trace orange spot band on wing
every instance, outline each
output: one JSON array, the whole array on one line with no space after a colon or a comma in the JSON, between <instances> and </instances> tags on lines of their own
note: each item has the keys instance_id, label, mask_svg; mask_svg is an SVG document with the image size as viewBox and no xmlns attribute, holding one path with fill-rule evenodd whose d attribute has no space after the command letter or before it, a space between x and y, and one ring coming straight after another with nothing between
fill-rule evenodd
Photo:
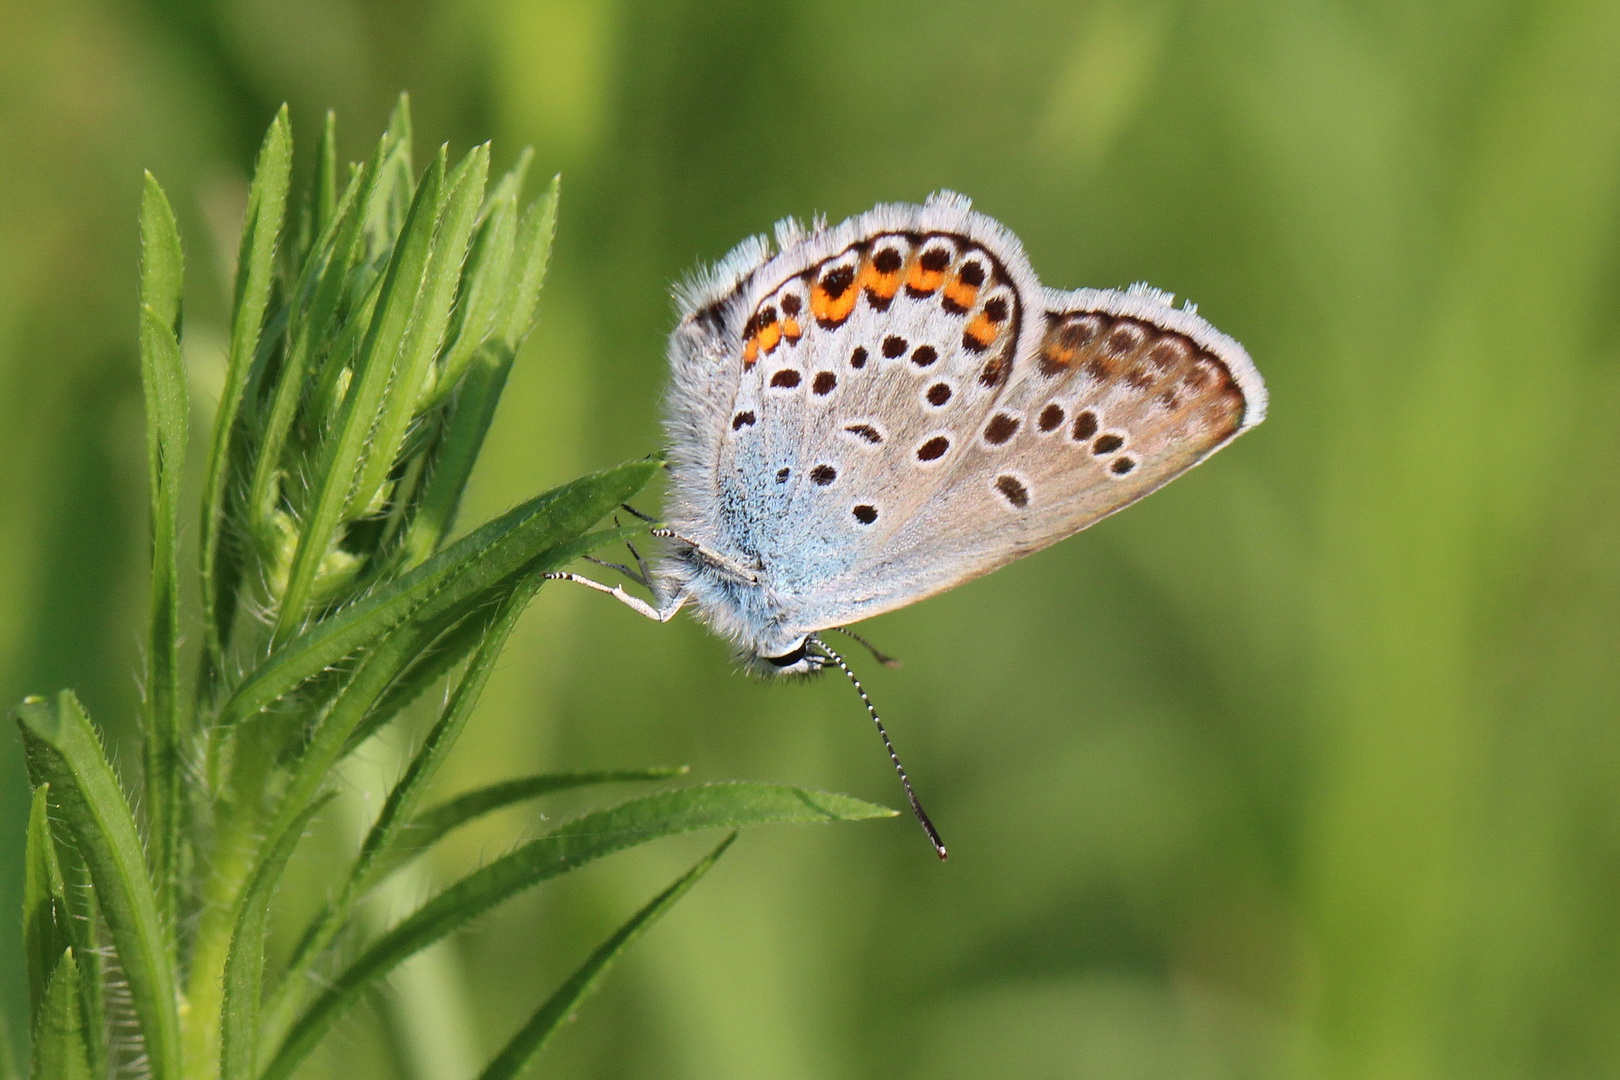
<instances>
[{"instance_id":1,"label":"orange spot band on wing","mask_svg":"<svg viewBox=\"0 0 1620 1080\"><path fill-rule=\"evenodd\" d=\"M812 315L821 323L829 327L839 325L847 319L852 311L859 294L855 288L847 288L835 298L818 282L811 292L810 303Z\"/></svg>"},{"instance_id":2,"label":"orange spot band on wing","mask_svg":"<svg viewBox=\"0 0 1620 1080\"><path fill-rule=\"evenodd\" d=\"M882 300L892 300L900 285L901 273L899 269L884 274L869 260L863 265L859 285L872 295Z\"/></svg>"},{"instance_id":3,"label":"orange spot band on wing","mask_svg":"<svg viewBox=\"0 0 1620 1080\"><path fill-rule=\"evenodd\" d=\"M748 338L743 353L743 359L745 370L752 368L758 360L759 350L759 344L757 336Z\"/></svg>"},{"instance_id":4,"label":"orange spot band on wing","mask_svg":"<svg viewBox=\"0 0 1620 1080\"><path fill-rule=\"evenodd\" d=\"M944 281L944 270L927 270L920 260L912 263L906 279L907 290L917 296L927 295L938 289Z\"/></svg>"},{"instance_id":5,"label":"orange spot band on wing","mask_svg":"<svg viewBox=\"0 0 1620 1080\"><path fill-rule=\"evenodd\" d=\"M988 348L994 341L998 335L997 325L982 311L969 323L964 332L966 336L970 337L982 348Z\"/></svg>"},{"instance_id":6,"label":"orange spot band on wing","mask_svg":"<svg viewBox=\"0 0 1620 1080\"><path fill-rule=\"evenodd\" d=\"M773 322L760 330L757 339L759 346L764 352L769 353L775 349L779 343L782 335L781 323Z\"/></svg>"},{"instance_id":7,"label":"orange spot band on wing","mask_svg":"<svg viewBox=\"0 0 1620 1080\"><path fill-rule=\"evenodd\" d=\"M802 335L802 329L798 321L791 317L785 317L781 323L782 333L790 343L796 343Z\"/></svg>"},{"instance_id":8,"label":"orange spot band on wing","mask_svg":"<svg viewBox=\"0 0 1620 1080\"><path fill-rule=\"evenodd\" d=\"M958 277L950 282L944 289L944 298L953 309L959 312L965 312L973 307L979 292L979 286L971 285L964 282Z\"/></svg>"}]
</instances>

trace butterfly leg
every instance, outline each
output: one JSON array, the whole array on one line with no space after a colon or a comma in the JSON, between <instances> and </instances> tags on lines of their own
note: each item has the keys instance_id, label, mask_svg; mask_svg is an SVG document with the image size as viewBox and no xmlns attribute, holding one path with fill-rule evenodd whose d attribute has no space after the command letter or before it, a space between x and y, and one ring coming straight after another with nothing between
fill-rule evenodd
<instances>
[{"instance_id":1,"label":"butterfly leg","mask_svg":"<svg viewBox=\"0 0 1620 1080\"><path fill-rule=\"evenodd\" d=\"M585 556L586 560L600 566L619 571L632 581L644 588L653 589L651 571L632 541L626 540L625 544L636 564L637 569L633 570L625 564L603 560L590 556ZM613 519L615 526L620 524L616 514Z\"/></svg>"},{"instance_id":2,"label":"butterfly leg","mask_svg":"<svg viewBox=\"0 0 1620 1080\"><path fill-rule=\"evenodd\" d=\"M686 603L688 596L683 592L667 600L662 600L655 595L654 599L659 601L657 607L626 592L622 586L612 586L569 572L553 572L544 575L547 581L566 581L582 585L611 596L642 616L660 623L669 621Z\"/></svg>"},{"instance_id":3,"label":"butterfly leg","mask_svg":"<svg viewBox=\"0 0 1620 1080\"><path fill-rule=\"evenodd\" d=\"M648 530L649 534L660 539L668 539L689 547L707 562L747 583L753 584L759 580L755 571L759 567L749 568L698 541L681 535L666 527L661 526ZM643 521L656 524L658 520L626 503L621 505L623 509Z\"/></svg>"}]
</instances>

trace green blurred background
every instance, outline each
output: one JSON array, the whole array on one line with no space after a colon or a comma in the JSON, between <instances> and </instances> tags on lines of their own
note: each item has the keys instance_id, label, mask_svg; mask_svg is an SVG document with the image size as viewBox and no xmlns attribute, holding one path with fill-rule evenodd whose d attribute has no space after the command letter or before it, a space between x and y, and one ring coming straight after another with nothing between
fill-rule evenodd
<instances>
[{"instance_id":1,"label":"green blurred background","mask_svg":"<svg viewBox=\"0 0 1620 1080\"><path fill-rule=\"evenodd\" d=\"M200 411L216 391L225 272L253 151L277 104L290 100L305 162L322 110L336 107L348 156L364 154L400 88L413 92L420 148L495 138L498 166L532 143L540 170L565 173L560 233L541 326L520 361L467 508L473 522L545 487L656 447L669 281L787 213L843 215L951 186L1020 233L1043 280L1062 287L1147 281L1185 295L1248 347L1273 388L1272 420L1215 460L1128 513L1011 568L868 627L905 668L863 671L954 854L938 866L911 821L752 833L618 971L544 1059L554 1076L690 1078L1620 1077L1620 6L1612 0L1052 0L745 3L740 0L0 0L0 699L71 685L116 736L134 711L146 533L134 305L140 170L153 169L177 205L190 250L190 350ZM655 627L600 598L551 588L535 603L442 789L540 770L690 762L695 777L792 781L900 804L893 777L857 701L841 681L770 687L731 672L725 648L688 620ZM465 1053L490 1053L557 978L711 840L630 853L488 916L435 962L470 991ZM407 1012L391 999L334 1033L310 1077L422 1075L390 1061L381 1032ZM17 912L25 791L14 737L0 738L0 912ZM533 807L460 838L435 868L442 877L537 829ZM23 1008L17 914L0 921L0 998L16 1023ZM324 843L312 843L294 873L319 879Z\"/></svg>"}]
</instances>

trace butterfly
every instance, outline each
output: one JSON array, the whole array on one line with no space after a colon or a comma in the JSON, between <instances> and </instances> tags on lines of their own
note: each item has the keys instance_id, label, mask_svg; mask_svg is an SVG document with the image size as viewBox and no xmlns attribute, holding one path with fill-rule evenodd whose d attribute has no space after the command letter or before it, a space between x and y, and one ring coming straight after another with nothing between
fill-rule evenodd
<instances>
[{"instance_id":1,"label":"butterfly","mask_svg":"<svg viewBox=\"0 0 1620 1080\"><path fill-rule=\"evenodd\" d=\"M670 484L663 529L670 550L647 582L655 604L572 574L558 575L608 592L662 622L688 604L758 672L788 675L839 667L853 680L881 732L883 727L857 679L823 634L945 591L1082 530L1168 483L1265 418L1266 385L1242 346L1169 295L1147 286L1061 291L1042 287L1014 234L954 193L940 192L921 204L884 204L834 227L784 220L775 227L776 251L765 237L752 237L677 290L678 320L667 346L672 376L665 406ZM883 732L916 815L945 854Z\"/></svg>"}]
</instances>

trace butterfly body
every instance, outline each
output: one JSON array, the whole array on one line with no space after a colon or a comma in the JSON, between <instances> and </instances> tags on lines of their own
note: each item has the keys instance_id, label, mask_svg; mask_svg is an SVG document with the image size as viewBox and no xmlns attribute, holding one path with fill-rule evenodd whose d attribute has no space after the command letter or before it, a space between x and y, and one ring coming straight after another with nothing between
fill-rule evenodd
<instances>
[{"instance_id":1,"label":"butterfly body","mask_svg":"<svg viewBox=\"0 0 1620 1080\"><path fill-rule=\"evenodd\" d=\"M672 380L667 405L671 484L666 514L672 541L656 582L663 609L688 602L758 670L791 673L817 669L813 635L921 600L1062 539L1154 490L1264 418L1265 386L1241 346L1155 289L1051 291L1040 284L1013 235L958 196L942 193L922 205L884 205L833 228L784 222L777 229L777 253L762 237L748 240L679 294L680 318L669 343Z\"/></svg>"}]
</instances>

